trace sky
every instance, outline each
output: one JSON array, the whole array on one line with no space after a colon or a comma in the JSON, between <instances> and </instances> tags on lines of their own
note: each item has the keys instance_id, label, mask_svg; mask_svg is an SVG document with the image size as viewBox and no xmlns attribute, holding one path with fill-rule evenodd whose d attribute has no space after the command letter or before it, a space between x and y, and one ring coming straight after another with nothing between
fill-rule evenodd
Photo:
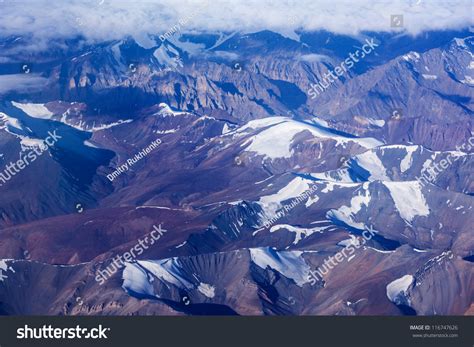
<instances>
[{"instance_id":1,"label":"sky","mask_svg":"<svg viewBox=\"0 0 474 347\"><path fill-rule=\"evenodd\" d=\"M8 0L0 0L0 36L29 35L35 38L38 46L46 46L49 39L74 37L81 33L87 40L97 41L122 38L126 36L132 36L136 38L146 38L147 34L163 34L182 21L182 32L195 30L206 31L235 31L252 32L267 29L283 33L292 32L296 29L313 30L323 29L337 33L354 34L364 30L377 31L404 31L416 35L426 30L465 28L472 24L472 0L398 0L393 1L345 0L239 0L162 0L150 1L86 0L32 0L28 1ZM403 28L392 28L390 25L391 15L404 15Z\"/></svg>"}]
</instances>

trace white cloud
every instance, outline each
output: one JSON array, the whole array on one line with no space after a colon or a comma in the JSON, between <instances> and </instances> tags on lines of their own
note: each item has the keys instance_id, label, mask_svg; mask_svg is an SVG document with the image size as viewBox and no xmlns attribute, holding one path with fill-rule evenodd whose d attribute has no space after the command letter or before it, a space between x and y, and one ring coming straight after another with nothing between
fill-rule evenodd
<instances>
[{"instance_id":1,"label":"white cloud","mask_svg":"<svg viewBox=\"0 0 474 347\"><path fill-rule=\"evenodd\" d=\"M219 51L215 51L214 54L217 57L227 60L231 61L234 60L238 60L239 56L238 54L231 52Z\"/></svg>"},{"instance_id":2,"label":"white cloud","mask_svg":"<svg viewBox=\"0 0 474 347\"><path fill-rule=\"evenodd\" d=\"M239 30L250 32L266 29L283 32L300 28L308 30L325 29L336 33L355 34L362 30L381 31L399 30L390 27L390 15L395 14L404 14L404 28L408 33L416 34L428 29L451 29L467 27L471 24L472 5L470 0L385 0L381 1L363 0L354 1L344 0L278 0L207 0L208 4L202 4L206 1L177 0L137 1L133 2L114 0L72 0L67 2L46 0L17 1L3 0L0 4L0 35L12 35L30 34L38 41L37 46L45 48L41 43L52 38L72 37L80 33L90 40L118 39L128 35L144 40L144 33L163 34L181 21L183 31L190 30L228 31Z\"/></svg>"},{"instance_id":3,"label":"white cloud","mask_svg":"<svg viewBox=\"0 0 474 347\"><path fill-rule=\"evenodd\" d=\"M48 80L35 74L13 74L9 75L0 75L0 95L12 91L22 92L25 91L31 92L32 91L39 90L44 87Z\"/></svg>"},{"instance_id":4,"label":"white cloud","mask_svg":"<svg viewBox=\"0 0 474 347\"><path fill-rule=\"evenodd\" d=\"M315 54L304 54L306 55L302 55L298 58L302 61L308 62L310 63L315 62L326 61L330 61L330 57L326 56L327 55Z\"/></svg>"}]
</instances>

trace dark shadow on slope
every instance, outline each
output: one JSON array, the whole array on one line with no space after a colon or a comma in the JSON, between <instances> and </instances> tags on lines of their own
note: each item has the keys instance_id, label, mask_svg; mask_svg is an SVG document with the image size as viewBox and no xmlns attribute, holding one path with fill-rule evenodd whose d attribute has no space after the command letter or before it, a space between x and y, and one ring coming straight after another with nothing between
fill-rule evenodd
<instances>
[{"instance_id":1,"label":"dark shadow on slope","mask_svg":"<svg viewBox=\"0 0 474 347\"><path fill-rule=\"evenodd\" d=\"M198 303L196 304L190 303L187 305L183 303L170 300L166 299L158 299L169 306L175 310L189 315L198 315L196 316L205 315L210 316L214 315L225 316L238 316L239 314L233 310L233 309L226 305L206 303Z\"/></svg>"},{"instance_id":2,"label":"dark shadow on slope","mask_svg":"<svg viewBox=\"0 0 474 347\"><path fill-rule=\"evenodd\" d=\"M408 316L416 316L417 314L416 310L415 310L409 306L401 304L397 305L396 305L400 311L401 311L403 315Z\"/></svg>"},{"instance_id":3,"label":"dark shadow on slope","mask_svg":"<svg viewBox=\"0 0 474 347\"><path fill-rule=\"evenodd\" d=\"M371 239L367 241L367 245L369 245L374 248L381 250L388 251L394 250L401 246L401 243L395 240L388 239L378 234L376 234L371 237ZM330 217L331 222L335 225L342 227L348 230L352 234L363 237L362 234L365 230L358 229L348 225L345 223L333 217Z\"/></svg>"},{"instance_id":4,"label":"dark shadow on slope","mask_svg":"<svg viewBox=\"0 0 474 347\"><path fill-rule=\"evenodd\" d=\"M463 260L474 263L474 255L472 255L462 258Z\"/></svg>"},{"instance_id":5,"label":"dark shadow on slope","mask_svg":"<svg viewBox=\"0 0 474 347\"><path fill-rule=\"evenodd\" d=\"M280 90L280 96L276 96L280 102L290 109L298 109L300 106L305 104L307 100L306 94L299 89L295 84L286 81L280 80L267 79ZM267 90L270 92L272 90Z\"/></svg>"}]
</instances>

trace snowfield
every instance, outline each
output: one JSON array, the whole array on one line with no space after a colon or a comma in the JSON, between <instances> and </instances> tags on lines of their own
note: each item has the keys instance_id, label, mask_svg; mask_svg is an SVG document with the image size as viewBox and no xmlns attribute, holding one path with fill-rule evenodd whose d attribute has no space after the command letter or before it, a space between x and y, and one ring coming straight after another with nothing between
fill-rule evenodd
<instances>
[{"instance_id":1,"label":"snowfield","mask_svg":"<svg viewBox=\"0 0 474 347\"><path fill-rule=\"evenodd\" d=\"M389 283L386 288L386 294L390 301L396 304L403 303L403 298L404 298L409 287L413 284L414 279L412 275L404 275L404 276ZM409 304L409 299L408 302Z\"/></svg>"},{"instance_id":2,"label":"snowfield","mask_svg":"<svg viewBox=\"0 0 474 347\"><path fill-rule=\"evenodd\" d=\"M410 224L416 216L427 216L430 214L430 210L428 206L425 198L422 192L420 183L417 181L410 181L406 182L382 182L388 189L395 203L395 205L401 217L402 218Z\"/></svg>"},{"instance_id":3,"label":"snowfield","mask_svg":"<svg viewBox=\"0 0 474 347\"><path fill-rule=\"evenodd\" d=\"M272 159L281 158L290 158L293 153L291 146L296 135L305 132L309 132L313 137L321 139L336 141L337 145L351 143L356 143L362 147L369 149L382 145L383 143L373 138L355 138L347 137L335 134L330 131L285 117L273 117L250 121L236 132L240 134L250 129L262 129L258 134L253 136L244 143L243 146L248 145L245 149L246 152L254 152L259 155Z\"/></svg>"},{"instance_id":4,"label":"snowfield","mask_svg":"<svg viewBox=\"0 0 474 347\"><path fill-rule=\"evenodd\" d=\"M13 106L14 106L19 109L20 109L29 116L34 118L45 119L51 119L53 115L53 114L44 104L24 103L25 104L12 101Z\"/></svg>"}]
</instances>

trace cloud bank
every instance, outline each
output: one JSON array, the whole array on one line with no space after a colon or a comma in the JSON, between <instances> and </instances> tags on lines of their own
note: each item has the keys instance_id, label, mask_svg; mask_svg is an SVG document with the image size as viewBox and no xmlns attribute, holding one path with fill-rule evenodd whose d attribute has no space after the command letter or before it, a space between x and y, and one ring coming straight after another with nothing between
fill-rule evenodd
<instances>
[{"instance_id":1,"label":"cloud bank","mask_svg":"<svg viewBox=\"0 0 474 347\"><path fill-rule=\"evenodd\" d=\"M162 35L181 20L186 19L183 30L218 31L242 31L251 32L267 29L283 33L297 29L312 30L324 29L333 32L347 34L356 34L361 31L405 31L412 34L417 34L426 30L453 29L465 28L472 24L472 0L387 0L383 1L359 0L355 1L343 0L204 0L160 0L152 1L80 0L61 1L41 0L22 1L14 0L0 0L0 36L28 35L40 41L82 35L90 40L100 40L119 39L129 35L142 38L147 34ZM390 17L401 13L404 17L404 28L391 28Z\"/></svg>"},{"instance_id":2,"label":"cloud bank","mask_svg":"<svg viewBox=\"0 0 474 347\"><path fill-rule=\"evenodd\" d=\"M39 90L47 83L47 79L40 76L35 75L21 74L15 74L11 75L0 75L0 95L5 94L8 92L16 91L17 92L29 92Z\"/></svg>"}]
</instances>

